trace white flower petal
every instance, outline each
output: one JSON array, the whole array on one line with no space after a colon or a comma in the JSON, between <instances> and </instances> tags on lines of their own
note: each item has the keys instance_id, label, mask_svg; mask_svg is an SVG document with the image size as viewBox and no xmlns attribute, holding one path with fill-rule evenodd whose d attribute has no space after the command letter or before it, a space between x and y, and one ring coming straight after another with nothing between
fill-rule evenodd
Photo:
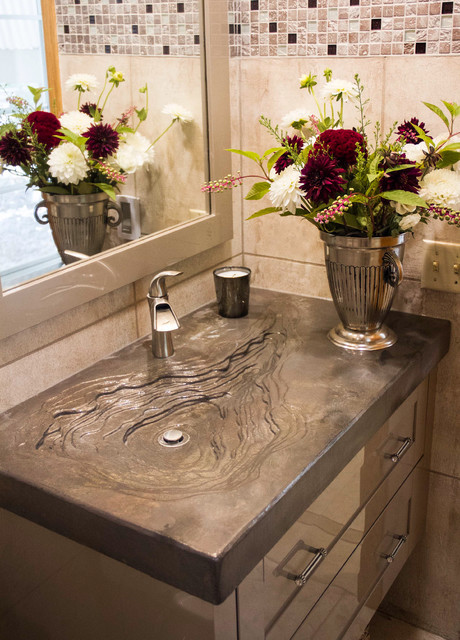
<instances>
[{"instance_id":1,"label":"white flower petal","mask_svg":"<svg viewBox=\"0 0 460 640\"><path fill-rule=\"evenodd\" d=\"M321 92L322 97L327 100L335 98L342 93L342 95L344 102L347 102L349 97L352 99L357 97L357 90L356 85L348 81L338 79L336 80L332 80L326 84L323 88Z\"/></svg>"},{"instance_id":2,"label":"white flower petal","mask_svg":"<svg viewBox=\"0 0 460 640\"><path fill-rule=\"evenodd\" d=\"M116 162L121 169L127 173L132 173L146 164L153 162L154 154L154 149L151 145L151 141L137 132L135 133L128 133L124 135L115 157Z\"/></svg>"},{"instance_id":3,"label":"white flower petal","mask_svg":"<svg viewBox=\"0 0 460 640\"><path fill-rule=\"evenodd\" d=\"M65 84L65 88L69 90L77 90L83 92L90 91L94 91L99 85L96 76L89 74L80 73L71 75L66 81Z\"/></svg>"},{"instance_id":4,"label":"white flower petal","mask_svg":"<svg viewBox=\"0 0 460 640\"><path fill-rule=\"evenodd\" d=\"M73 144L65 141L55 148L49 155L48 162L50 174L60 182L66 185L71 184L77 184L87 176L88 168L84 157L80 150Z\"/></svg>"},{"instance_id":5,"label":"white flower petal","mask_svg":"<svg viewBox=\"0 0 460 640\"><path fill-rule=\"evenodd\" d=\"M402 231L408 231L414 227L420 222L421 218L420 214L414 213L410 213L412 214L405 215L400 222L399 226Z\"/></svg>"},{"instance_id":6,"label":"white flower petal","mask_svg":"<svg viewBox=\"0 0 460 640\"><path fill-rule=\"evenodd\" d=\"M74 133L80 135L86 132L91 126L94 122L94 119L87 114L79 111L72 111L63 114L59 119L62 127L68 129Z\"/></svg>"},{"instance_id":7,"label":"white flower petal","mask_svg":"<svg viewBox=\"0 0 460 640\"><path fill-rule=\"evenodd\" d=\"M268 195L273 205L289 211L295 213L296 208L300 207L301 201L301 193L299 189L299 183L300 171L296 166L292 165L286 169L271 183Z\"/></svg>"},{"instance_id":8,"label":"white flower petal","mask_svg":"<svg viewBox=\"0 0 460 640\"><path fill-rule=\"evenodd\" d=\"M447 167L442 169L438 169L427 174L420 183L420 190L418 195L422 198L429 204L443 206L451 208L455 210L460 210L460 174Z\"/></svg>"},{"instance_id":9,"label":"white flower petal","mask_svg":"<svg viewBox=\"0 0 460 640\"><path fill-rule=\"evenodd\" d=\"M174 120L178 120L184 123L191 123L194 119L193 114L188 110L181 106L177 104L171 103L173 104L168 104L163 107L162 112L167 115Z\"/></svg>"}]
</instances>

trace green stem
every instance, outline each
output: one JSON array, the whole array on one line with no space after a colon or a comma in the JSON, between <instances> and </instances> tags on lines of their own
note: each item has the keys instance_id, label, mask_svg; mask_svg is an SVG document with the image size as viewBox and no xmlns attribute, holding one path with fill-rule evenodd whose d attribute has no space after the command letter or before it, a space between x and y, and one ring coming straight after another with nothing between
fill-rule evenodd
<instances>
[{"instance_id":1,"label":"green stem","mask_svg":"<svg viewBox=\"0 0 460 640\"><path fill-rule=\"evenodd\" d=\"M108 73L109 72L106 72L104 85L98 98L96 105L96 112L101 100L107 85Z\"/></svg>"},{"instance_id":2,"label":"green stem","mask_svg":"<svg viewBox=\"0 0 460 640\"><path fill-rule=\"evenodd\" d=\"M108 92L103 104L102 108L101 106L101 111L103 112L108 99L115 86L115 85L113 82L112 85L109 91Z\"/></svg>"}]
</instances>

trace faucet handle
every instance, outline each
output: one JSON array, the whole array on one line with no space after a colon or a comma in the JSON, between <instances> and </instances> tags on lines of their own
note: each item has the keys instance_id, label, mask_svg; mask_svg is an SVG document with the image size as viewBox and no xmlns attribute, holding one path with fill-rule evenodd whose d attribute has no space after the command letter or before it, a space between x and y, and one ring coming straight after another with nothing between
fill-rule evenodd
<instances>
[{"instance_id":1,"label":"faucet handle","mask_svg":"<svg viewBox=\"0 0 460 640\"><path fill-rule=\"evenodd\" d=\"M169 276L177 276L182 274L184 272L174 271L163 271L158 273L152 278L149 289L148 297L150 298L167 297L167 293L165 281L165 278Z\"/></svg>"}]
</instances>

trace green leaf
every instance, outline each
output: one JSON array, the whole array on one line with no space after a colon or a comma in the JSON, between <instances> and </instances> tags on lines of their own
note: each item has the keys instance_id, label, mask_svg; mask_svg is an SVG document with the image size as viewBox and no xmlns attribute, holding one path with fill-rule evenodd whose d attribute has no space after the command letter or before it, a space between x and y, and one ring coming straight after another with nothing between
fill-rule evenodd
<instances>
[{"instance_id":1,"label":"green leaf","mask_svg":"<svg viewBox=\"0 0 460 640\"><path fill-rule=\"evenodd\" d=\"M66 128L62 127L59 131L63 134L56 136L60 138L66 140L70 142L76 146L83 152L86 147L87 138L79 135Z\"/></svg>"},{"instance_id":2,"label":"green leaf","mask_svg":"<svg viewBox=\"0 0 460 640\"><path fill-rule=\"evenodd\" d=\"M226 150L246 157L253 160L258 163L260 163L261 159L261 158L258 153L247 151L245 151L237 149L226 149Z\"/></svg>"},{"instance_id":3,"label":"green leaf","mask_svg":"<svg viewBox=\"0 0 460 640\"><path fill-rule=\"evenodd\" d=\"M274 147L269 149L262 155L262 159L264 159L271 154L272 154L280 150L280 148L278 147ZM280 151L285 152L286 150L283 146Z\"/></svg>"},{"instance_id":4,"label":"green leaf","mask_svg":"<svg viewBox=\"0 0 460 640\"><path fill-rule=\"evenodd\" d=\"M385 170L385 173L397 172L398 171L411 168L414 168L414 164L402 164L395 167L388 169Z\"/></svg>"},{"instance_id":5,"label":"green leaf","mask_svg":"<svg viewBox=\"0 0 460 640\"><path fill-rule=\"evenodd\" d=\"M267 169L269 173L278 159L284 154L286 150L282 148L276 151L272 156L267 163Z\"/></svg>"},{"instance_id":6,"label":"green leaf","mask_svg":"<svg viewBox=\"0 0 460 640\"><path fill-rule=\"evenodd\" d=\"M343 219L347 227L349 227L361 230L362 226L358 221L357 217L353 214L346 212L343 217ZM335 221L340 223L340 220Z\"/></svg>"},{"instance_id":7,"label":"green leaf","mask_svg":"<svg viewBox=\"0 0 460 640\"><path fill-rule=\"evenodd\" d=\"M437 168L445 168L450 166L454 164L460 160L460 152L452 151L441 151L440 154L442 158L437 164Z\"/></svg>"},{"instance_id":8,"label":"green leaf","mask_svg":"<svg viewBox=\"0 0 460 640\"><path fill-rule=\"evenodd\" d=\"M367 179L368 177L369 184L371 184L376 180L380 178L383 174L384 173L380 172L378 173L371 173L367 174Z\"/></svg>"},{"instance_id":9,"label":"green leaf","mask_svg":"<svg viewBox=\"0 0 460 640\"><path fill-rule=\"evenodd\" d=\"M460 143L451 143L449 144L448 144L442 148L442 151L450 151L460 149Z\"/></svg>"},{"instance_id":10,"label":"green leaf","mask_svg":"<svg viewBox=\"0 0 460 640\"><path fill-rule=\"evenodd\" d=\"M54 194L60 194L65 195L69 194L69 190L64 188L65 187L53 186L47 186L43 187L40 187L40 191L42 192Z\"/></svg>"},{"instance_id":11,"label":"green leaf","mask_svg":"<svg viewBox=\"0 0 460 640\"><path fill-rule=\"evenodd\" d=\"M110 199L116 201L116 194L115 190L113 186L106 183L94 183L94 186L98 188L109 196Z\"/></svg>"},{"instance_id":12,"label":"green leaf","mask_svg":"<svg viewBox=\"0 0 460 640\"><path fill-rule=\"evenodd\" d=\"M246 200L258 200L266 195L270 188L270 182L258 182L253 185L248 193L245 197Z\"/></svg>"},{"instance_id":13,"label":"green leaf","mask_svg":"<svg viewBox=\"0 0 460 640\"><path fill-rule=\"evenodd\" d=\"M92 183L82 182L81 181L77 187L78 193L83 195L86 194L90 194L94 192L94 189Z\"/></svg>"},{"instance_id":14,"label":"green leaf","mask_svg":"<svg viewBox=\"0 0 460 640\"><path fill-rule=\"evenodd\" d=\"M441 119L445 124L448 129L449 127L449 123L448 119L440 108L435 105L432 104L427 102L423 102L424 105L441 118Z\"/></svg>"},{"instance_id":15,"label":"green leaf","mask_svg":"<svg viewBox=\"0 0 460 640\"><path fill-rule=\"evenodd\" d=\"M421 139L426 143L428 149L430 146L434 146L434 142L432 138L428 136L422 128L412 123L413 128L415 129Z\"/></svg>"},{"instance_id":16,"label":"green leaf","mask_svg":"<svg viewBox=\"0 0 460 640\"><path fill-rule=\"evenodd\" d=\"M248 220L263 216L271 213L283 211L282 210L281 208L273 207L269 207L264 209L263 209L256 212L247 218L247 220Z\"/></svg>"},{"instance_id":17,"label":"green leaf","mask_svg":"<svg viewBox=\"0 0 460 640\"><path fill-rule=\"evenodd\" d=\"M394 190L392 191L383 192L379 195L385 199L397 202L408 205L416 206L425 208L429 208L427 204L421 197L414 193L401 190Z\"/></svg>"},{"instance_id":18,"label":"green leaf","mask_svg":"<svg viewBox=\"0 0 460 640\"><path fill-rule=\"evenodd\" d=\"M455 103L450 103L443 100L442 101L443 103L449 111L453 118L455 118L460 115L460 106Z\"/></svg>"},{"instance_id":19,"label":"green leaf","mask_svg":"<svg viewBox=\"0 0 460 640\"><path fill-rule=\"evenodd\" d=\"M140 122L142 122L146 120L147 116L147 110L144 108L140 108L142 109L136 110L136 113L138 117Z\"/></svg>"}]
</instances>

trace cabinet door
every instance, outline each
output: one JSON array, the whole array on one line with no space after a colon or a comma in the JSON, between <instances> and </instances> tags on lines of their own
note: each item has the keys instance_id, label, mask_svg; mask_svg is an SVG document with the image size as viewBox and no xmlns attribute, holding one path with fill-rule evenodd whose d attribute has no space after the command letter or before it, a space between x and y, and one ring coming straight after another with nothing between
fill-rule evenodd
<instances>
[{"instance_id":1,"label":"cabinet door","mask_svg":"<svg viewBox=\"0 0 460 640\"><path fill-rule=\"evenodd\" d=\"M291 640L340 640L344 637L357 615L376 587L385 577L389 580L395 577L407 558L409 551L409 541L412 535L411 526L411 509L413 476L411 475L406 481L371 528L360 545L358 546L293 636Z\"/></svg>"},{"instance_id":2,"label":"cabinet door","mask_svg":"<svg viewBox=\"0 0 460 640\"><path fill-rule=\"evenodd\" d=\"M268 640L287 640L312 608L369 530L422 455L424 446L427 383L423 383L403 404L294 524L264 558L264 585L265 635Z\"/></svg>"}]
</instances>

